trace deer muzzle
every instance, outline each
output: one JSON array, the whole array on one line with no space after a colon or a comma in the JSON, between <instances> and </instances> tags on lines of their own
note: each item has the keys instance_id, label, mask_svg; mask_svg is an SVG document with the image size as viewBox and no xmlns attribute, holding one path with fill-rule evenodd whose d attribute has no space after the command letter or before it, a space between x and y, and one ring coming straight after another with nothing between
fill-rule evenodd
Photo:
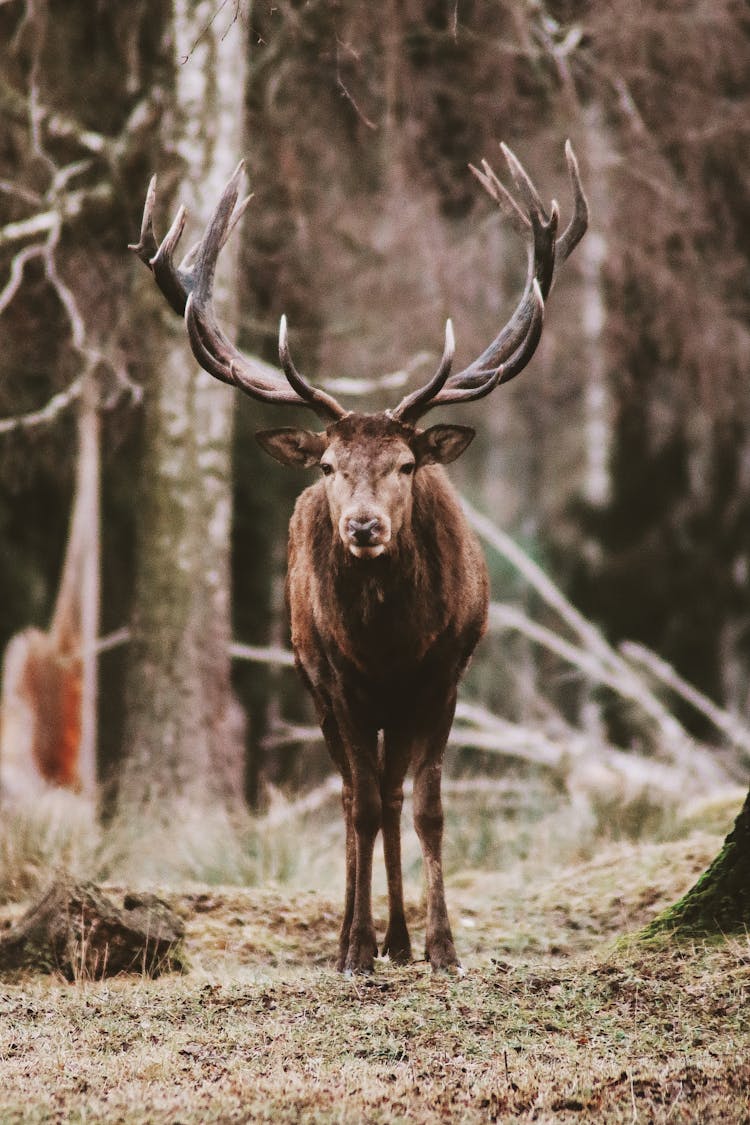
<instances>
[{"instance_id":1,"label":"deer muzzle","mask_svg":"<svg viewBox=\"0 0 750 1125\"><path fill-rule=\"evenodd\" d=\"M353 515L345 513L341 519L339 529L342 540L352 555L358 558L376 558L384 552L391 537L390 520L384 515L369 513Z\"/></svg>"}]
</instances>

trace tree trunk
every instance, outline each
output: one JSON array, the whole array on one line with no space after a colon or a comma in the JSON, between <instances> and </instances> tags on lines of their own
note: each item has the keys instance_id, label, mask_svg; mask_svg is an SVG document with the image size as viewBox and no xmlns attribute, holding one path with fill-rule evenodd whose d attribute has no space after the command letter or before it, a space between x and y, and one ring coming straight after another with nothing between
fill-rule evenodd
<instances>
[{"instance_id":1,"label":"tree trunk","mask_svg":"<svg viewBox=\"0 0 750 1125\"><path fill-rule=\"evenodd\" d=\"M732 829L718 855L692 888L676 903L664 911L646 927L640 936L646 939L669 934L687 938L738 933L746 935L750 926L750 791Z\"/></svg>"},{"instance_id":2,"label":"tree trunk","mask_svg":"<svg viewBox=\"0 0 750 1125\"><path fill-rule=\"evenodd\" d=\"M11 801L33 802L51 786L74 790L93 802L96 792L97 642L99 619L100 495L100 454L98 385L93 370L87 376L78 415L76 481L62 573L49 632L29 627L12 638L7 647L0 682L0 792Z\"/></svg>"},{"instance_id":3,"label":"tree trunk","mask_svg":"<svg viewBox=\"0 0 750 1125\"><path fill-rule=\"evenodd\" d=\"M243 724L231 691L229 646L231 638L229 558L231 503L230 453L234 399L231 391L198 369L186 343L184 325L165 316L150 341L152 366L145 401L145 446L138 532L138 556L124 765L119 788L116 821L127 833L126 851L133 857L150 855L155 868L165 856L155 854L148 827L177 838L186 832L185 817L214 813L214 823L228 824L227 815L243 807ZM227 9L214 20L214 4L174 0L173 15L174 112L164 122L164 150L177 150L185 168L179 195L196 227L203 227L241 153L246 50L245 24ZM223 323L232 333L236 317L237 242L222 254L215 292Z\"/></svg>"}]
</instances>

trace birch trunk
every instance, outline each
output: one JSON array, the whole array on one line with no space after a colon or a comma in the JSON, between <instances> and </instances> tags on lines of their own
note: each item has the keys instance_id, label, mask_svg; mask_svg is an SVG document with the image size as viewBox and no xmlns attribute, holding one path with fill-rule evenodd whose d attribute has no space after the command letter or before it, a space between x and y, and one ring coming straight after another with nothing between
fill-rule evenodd
<instances>
[{"instance_id":1,"label":"birch trunk","mask_svg":"<svg viewBox=\"0 0 750 1125\"><path fill-rule=\"evenodd\" d=\"M126 758L121 775L116 819L128 826L131 851L149 848L149 826L178 835L186 831L185 817L209 812L220 820L243 806L243 725L231 692L229 651L231 638L229 555L231 508L230 454L234 400L232 391L198 369L185 340L184 325L166 314L151 341L153 366L146 397L145 448L139 519L138 557L126 737ZM246 53L245 23L229 8L216 13L214 4L174 0L171 46L174 71L174 110L165 118L163 148L177 151L185 171L178 193L196 227L203 227L242 151ZM237 237L223 252L214 292L222 321L231 334L237 319L236 285Z\"/></svg>"},{"instance_id":2,"label":"birch trunk","mask_svg":"<svg viewBox=\"0 0 750 1125\"><path fill-rule=\"evenodd\" d=\"M584 400L584 445L585 463L583 489L587 501L593 506L604 507L610 501L611 489L610 468L612 413L611 395L608 383L606 344L604 338L606 315L603 291L603 269L608 250L607 241L609 229L608 176L611 159L609 140L599 107L592 105L582 111L585 145L584 155L594 221L580 247L582 280L582 365L587 372Z\"/></svg>"}]
</instances>

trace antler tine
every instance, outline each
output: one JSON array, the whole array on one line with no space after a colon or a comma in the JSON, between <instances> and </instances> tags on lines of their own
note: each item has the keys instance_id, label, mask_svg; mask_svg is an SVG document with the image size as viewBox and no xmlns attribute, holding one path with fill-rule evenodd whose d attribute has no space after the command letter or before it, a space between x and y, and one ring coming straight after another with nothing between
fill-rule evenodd
<instances>
[{"instance_id":1,"label":"antler tine","mask_svg":"<svg viewBox=\"0 0 750 1125\"><path fill-rule=\"evenodd\" d=\"M184 206L180 208L166 237L160 246L155 234L153 222L153 212L155 204L157 179L154 174L149 183L145 201L139 242L127 245L154 274L157 284L170 305L179 315L183 314L190 285L189 274L180 269L175 268L172 261L172 253L179 240L184 226L185 216Z\"/></svg>"},{"instance_id":2,"label":"antler tine","mask_svg":"<svg viewBox=\"0 0 750 1125\"><path fill-rule=\"evenodd\" d=\"M550 220L546 225L532 223L535 239L530 256L526 286L518 305L511 318L498 335L479 357L461 371L454 374L448 381L447 388L482 388L494 371L512 363L527 341L531 323L535 316L537 301L534 286L538 286L543 302L549 290L554 269L555 251L555 235L559 216L553 203ZM494 385L508 381L507 377L498 380Z\"/></svg>"},{"instance_id":3,"label":"antler tine","mask_svg":"<svg viewBox=\"0 0 750 1125\"><path fill-rule=\"evenodd\" d=\"M422 409L422 405L432 399L441 391L449 377L455 352L455 340L451 318L449 317L446 322L443 354L439 365L431 380L424 386L405 397L391 413L394 418L409 421L412 415L418 417Z\"/></svg>"},{"instance_id":4,"label":"antler tine","mask_svg":"<svg viewBox=\"0 0 750 1125\"><path fill-rule=\"evenodd\" d=\"M524 369L532 357L538 345L542 334L545 311L545 305L541 287L538 280L534 278L532 285L532 306L531 317L526 335L517 349L497 370L495 386L509 382Z\"/></svg>"},{"instance_id":5,"label":"antler tine","mask_svg":"<svg viewBox=\"0 0 750 1125\"><path fill-rule=\"evenodd\" d=\"M346 412L342 406L330 395L326 392L309 384L299 372L293 362L288 344L287 321L286 315L282 315L280 322L279 337L279 354L281 365L287 380L291 387L302 400L306 403L324 420L330 422L342 417Z\"/></svg>"},{"instance_id":6,"label":"antler tine","mask_svg":"<svg viewBox=\"0 0 750 1125\"><path fill-rule=\"evenodd\" d=\"M520 208L506 187L499 179L487 160L483 159L481 170L469 163L469 168L487 192L498 205L503 214L512 222L515 228L522 237L526 237L531 224L529 219Z\"/></svg>"},{"instance_id":7,"label":"antler tine","mask_svg":"<svg viewBox=\"0 0 750 1125\"><path fill-rule=\"evenodd\" d=\"M173 255L184 230L187 212L185 207L181 205L167 233L149 264L157 284L170 305L179 315L184 314L187 298L192 286L191 272L174 266Z\"/></svg>"},{"instance_id":8,"label":"antler tine","mask_svg":"<svg viewBox=\"0 0 750 1125\"><path fill-rule=\"evenodd\" d=\"M151 269L151 260L158 248L153 226L153 211L155 203L157 177L153 174L148 186L144 205L139 242L128 244L127 248L135 253L147 267Z\"/></svg>"},{"instance_id":9,"label":"antler tine","mask_svg":"<svg viewBox=\"0 0 750 1125\"><path fill-rule=\"evenodd\" d=\"M145 201L139 242L127 245L153 273L158 286L170 305L179 315L183 314L188 294L192 284L190 271L185 268L187 257L179 267L174 267L172 257L183 231L186 214L185 207L180 207L170 228L160 245L154 232L153 213L155 204L157 179L154 175L149 182Z\"/></svg>"},{"instance_id":10,"label":"antler tine","mask_svg":"<svg viewBox=\"0 0 750 1125\"><path fill-rule=\"evenodd\" d=\"M546 220L547 218L543 203L534 185L520 161L508 145L501 141L500 148L517 189L522 198L530 216L536 212Z\"/></svg>"},{"instance_id":11,"label":"antler tine","mask_svg":"<svg viewBox=\"0 0 750 1125\"><path fill-rule=\"evenodd\" d=\"M581 182L578 163L571 143L568 138L565 145L565 156L574 197L574 213L568 225L558 241L557 246L557 260L558 268L569 256L583 237L588 227L589 213L588 203Z\"/></svg>"},{"instance_id":12,"label":"antler tine","mask_svg":"<svg viewBox=\"0 0 750 1125\"><path fill-rule=\"evenodd\" d=\"M220 242L219 253L228 241L236 226L241 219L253 197L253 192L235 206L228 224ZM203 238L195 241L184 257L179 267L180 271L192 274L197 256L203 242Z\"/></svg>"},{"instance_id":13,"label":"antler tine","mask_svg":"<svg viewBox=\"0 0 750 1125\"><path fill-rule=\"evenodd\" d=\"M240 181L244 172L244 161L240 161L226 185L210 219L194 256L192 271L194 279L195 305L207 305L212 301L214 276L219 253L226 241L237 202Z\"/></svg>"},{"instance_id":14,"label":"antler tine","mask_svg":"<svg viewBox=\"0 0 750 1125\"><path fill-rule=\"evenodd\" d=\"M554 268L555 239L558 223L558 210L553 201L549 220L545 221L535 212L525 218L526 228L532 230L533 240L529 246L526 282L522 296L514 313L495 339L475 361L462 371L454 374L449 381L449 386L460 386L482 385L488 369L503 363L512 355L526 336L533 312L533 282L537 279L544 299L548 291Z\"/></svg>"}]
</instances>

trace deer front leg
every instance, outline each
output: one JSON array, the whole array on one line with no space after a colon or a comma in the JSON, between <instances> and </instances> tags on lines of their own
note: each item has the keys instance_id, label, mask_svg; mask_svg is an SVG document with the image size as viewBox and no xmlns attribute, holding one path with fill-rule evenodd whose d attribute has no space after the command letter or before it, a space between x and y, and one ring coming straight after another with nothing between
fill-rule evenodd
<instances>
[{"instance_id":1,"label":"deer front leg","mask_svg":"<svg viewBox=\"0 0 750 1125\"><path fill-rule=\"evenodd\" d=\"M330 755L342 777L342 803L346 836L346 875L344 912L340 931L337 970L343 973L347 962L354 910L356 886L357 859L353 807L354 803L352 773L344 740L329 700L318 692L312 692L322 732Z\"/></svg>"},{"instance_id":2,"label":"deer front leg","mask_svg":"<svg viewBox=\"0 0 750 1125\"><path fill-rule=\"evenodd\" d=\"M378 952L372 915L371 890L374 843L381 826L382 806L377 773L377 752L376 739L372 738L372 745L365 749L360 742L352 754L353 799L352 804L352 818L356 864L354 899L348 950L344 966L345 971L361 974L371 973L374 968L374 957Z\"/></svg>"},{"instance_id":3,"label":"deer front leg","mask_svg":"<svg viewBox=\"0 0 750 1125\"><path fill-rule=\"evenodd\" d=\"M455 708L455 696L452 697L434 728L427 737L422 736L415 761L414 792L414 823L422 847L427 885L427 916L425 954L434 970L458 967L460 963L456 953L446 906L442 865L443 812L441 794L441 783L443 756Z\"/></svg>"},{"instance_id":4,"label":"deer front leg","mask_svg":"<svg viewBox=\"0 0 750 1125\"><path fill-rule=\"evenodd\" d=\"M397 741L395 746L386 734L384 768L381 786L383 841L389 900L389 921L382 949L383 955L387 954L394 963L407 964L413 958L404 909L401 852L401 818L403 802L403 783L409 761L408 748Z\"/></svg>"},{"instance_id":5,"label":"deer front leg","mask_svg":"<svg viewBox=\"0 0 750 1125\"><path fill-rule=\"evenodd\" d=\"M353 820L353 798L351 781L345 779L343 784L342 801L345 822L346 838L346 882L344 914L340 932L337 971L344 972L349 949L350 934L354 912L354 906L356 882L356 844Z\"/></svg>"}]
</instances>

